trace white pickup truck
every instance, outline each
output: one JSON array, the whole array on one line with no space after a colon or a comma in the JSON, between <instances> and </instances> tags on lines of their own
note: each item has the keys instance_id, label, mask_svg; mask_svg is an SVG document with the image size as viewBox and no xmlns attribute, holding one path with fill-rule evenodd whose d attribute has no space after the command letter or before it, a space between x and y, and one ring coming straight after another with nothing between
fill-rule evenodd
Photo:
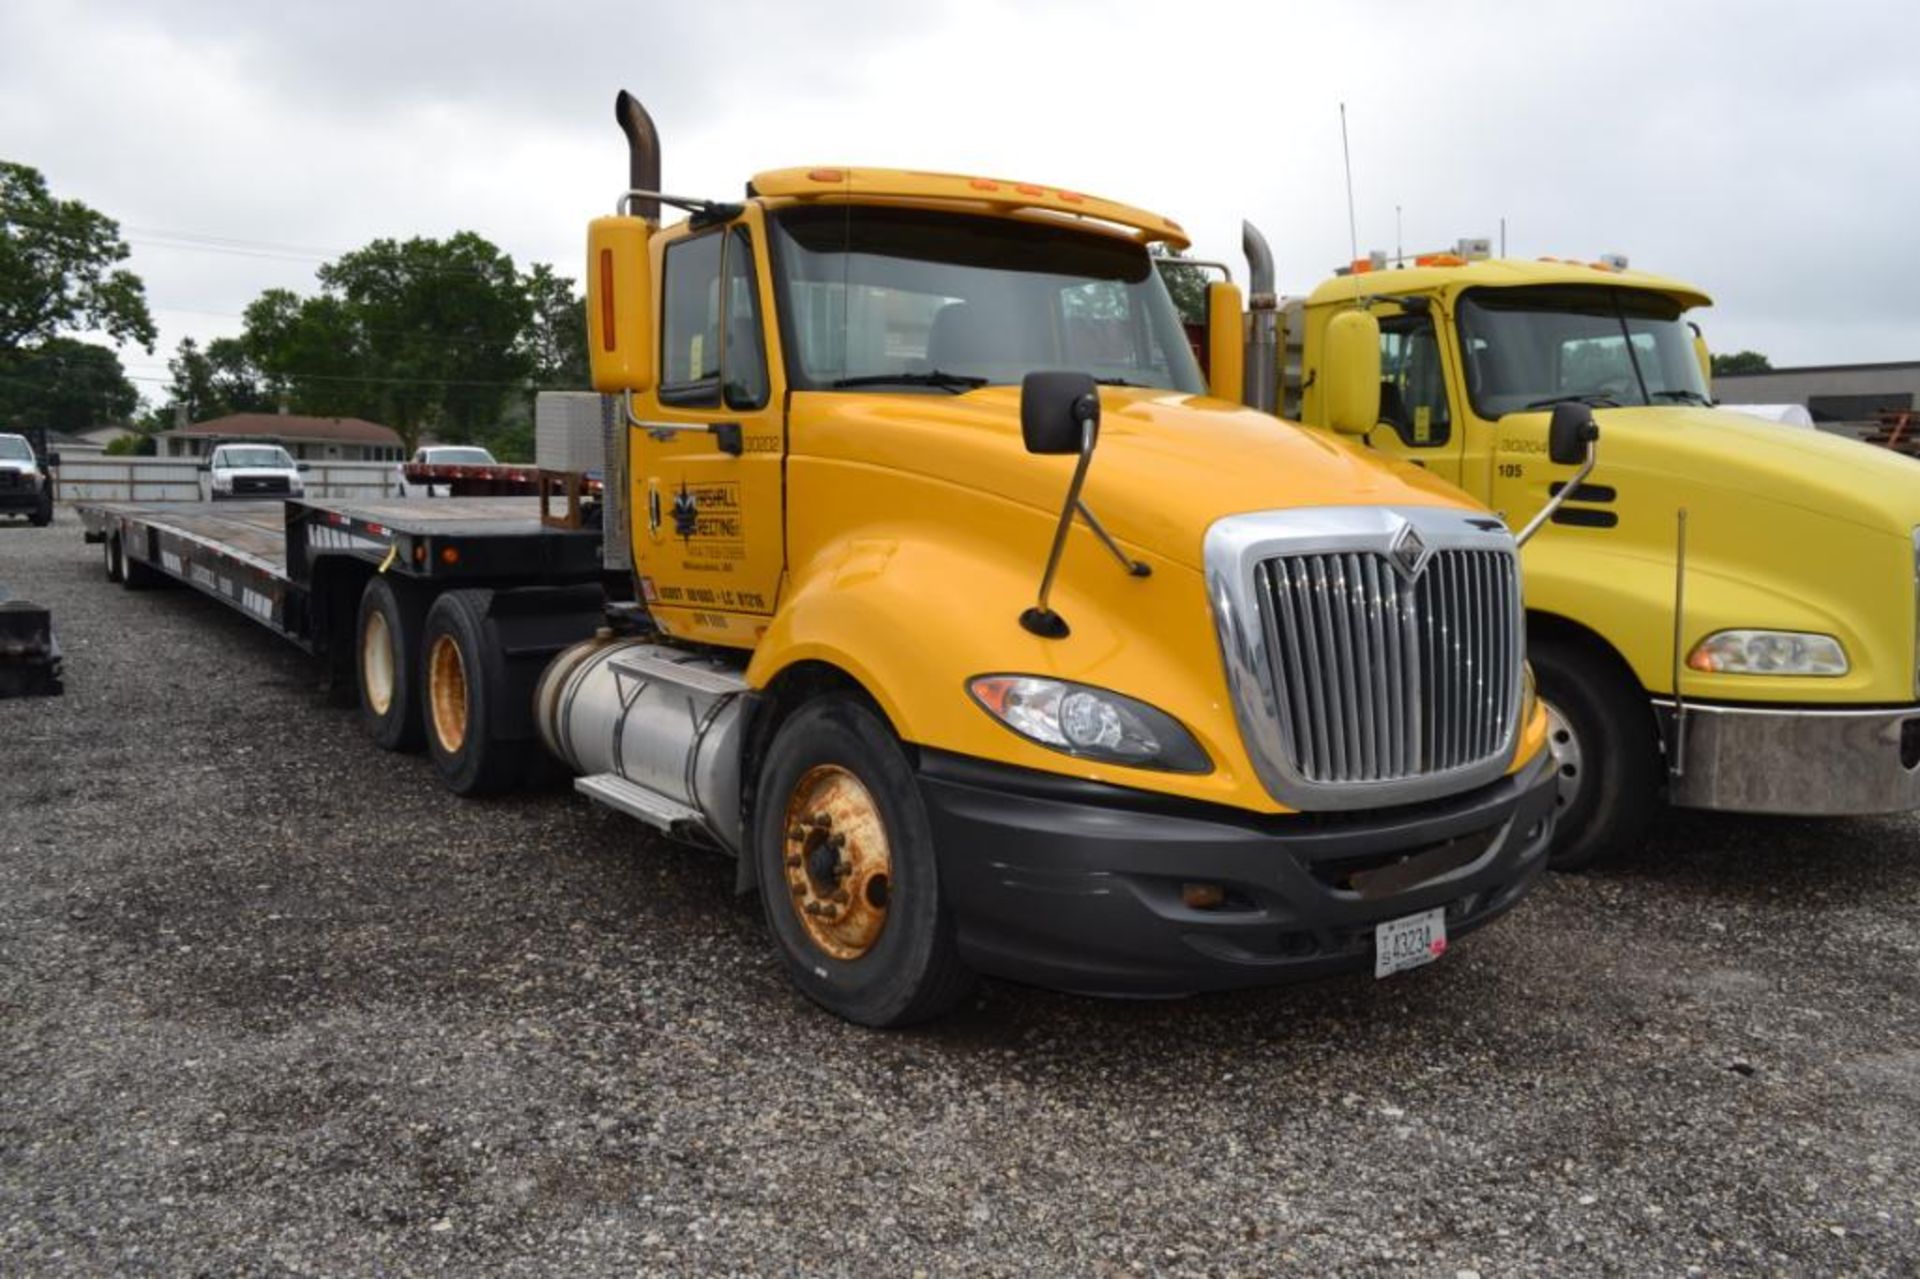
<instances>
[{"instance_id":1,"label":"white pickup truck","mask_svg":"<svg viewBox=\"0 0 1920 1279\"><path fill-rule=\"evenodd\" d=\"M34 526L45 527L52 519L54 495L52 479L24 435L0 433L0 514L24 514Z\"/></svg>"},{"instance_id":2,"label":"white pickup truck","mask_svg":"<svg viewBox=\"0 0 1920 1279\"><path fill-rule=\"evenodd\" d=\"M441 497L449 495L451 486L444 483L418 482L407 479L407 467L493 467L500 465L489 450L483 447L464 445L430 445L418 448L408 463L396 468L399 495L403 497Z\"/></svg>"},{"instance_id":3,"label":"white pickup truck","mask_svg":"<svg viewBox=\"0 0 1920 1279\"><path fill-rule=\"evenodd\" d=\"M309 469L309 463L297 463L281 446L273 444L247 443L218 445L206 462L200 463L202 496L204 500L254 499L305 495L303 473Z\"/></svg>"}]
</instances>

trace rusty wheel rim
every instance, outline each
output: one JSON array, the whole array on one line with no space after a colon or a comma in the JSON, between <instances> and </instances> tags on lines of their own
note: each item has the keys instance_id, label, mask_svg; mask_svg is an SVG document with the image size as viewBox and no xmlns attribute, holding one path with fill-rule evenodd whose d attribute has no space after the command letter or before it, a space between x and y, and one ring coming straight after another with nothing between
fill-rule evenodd
<instances>
[{"instance_id":1,"label":"rusty wheel rim","mask_svg":"<svg viewBox=\"0 0 1920 1279\"><path fill-rule=\"evenodd\" d=\"M892 885L890 849L883 820L871 793L853 772L836 765L819 765L804 774L792 790L786 807L783 856L789 903L806 934L820 950L840 961L856 960L871 951L885 928Z\"/></svg>"},{"instance_id":2,"label":"rusty wheel rim","mask_svg":"<svg viewBox=\"0 0 1920 1279\"><path fill-rule=\"evenodd\" d=\"M362 636L361 661L363 684L370 708L378 715L385 715L392 704L394 687L394 660L391 630L385 615L377 610L369 611L367 623Z\"/></svg>"},{"instance_id":3,"label":"rusty wheel rim","mask_svg":"<svg viewBox=\"0 0 1920 1279\"><path fill-rule=\"evenodd\" d=\"M428 689L434 731L443 750L449 754L457 754L463 746L468 726L468 689L464 662L457 643L450 634L436 637L429 653Z\"/></svg>"}]
</instances>

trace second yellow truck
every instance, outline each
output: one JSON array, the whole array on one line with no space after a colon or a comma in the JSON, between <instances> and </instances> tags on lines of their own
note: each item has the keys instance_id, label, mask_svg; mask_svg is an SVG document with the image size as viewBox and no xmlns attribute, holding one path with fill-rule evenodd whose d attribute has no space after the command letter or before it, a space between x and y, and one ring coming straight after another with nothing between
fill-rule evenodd
<instances>
[{"instance_id":1,"label":"second yellow truck","mask_svg":"<svg viewBox=\"0 0 1920 1279\"><path fill-rule=\"evenodd\" d=\"M1486 260L1472 250L1425 256L1389 270L1363 260L1320 285L1292 313L1291 336L1301 344L1299 419L1315 426L1334 426L1333 398L1353 362L1328 339L1337 317L1362 311L1377 319L1382 378L1377 404L1346 426L1378 454L1455 482L1519 525L1534 518L1552 494L1579 482L1525 553L1528 646L1552 723L1560 787L1555 865L1576 867L1633 844L1662 797L1689 808L1809 815L1885 813L1920 808L1920 470L1912 460L1819 432L1780 426L1712 407L1703 345L1686 313L1709 302L1703 291L1677 280L1626 269L1623 261ZM1595 468L1583 478L1548 456L1548 418L1558 404L1588 405L1603 432Z\"/></svg>"}]
</instances>

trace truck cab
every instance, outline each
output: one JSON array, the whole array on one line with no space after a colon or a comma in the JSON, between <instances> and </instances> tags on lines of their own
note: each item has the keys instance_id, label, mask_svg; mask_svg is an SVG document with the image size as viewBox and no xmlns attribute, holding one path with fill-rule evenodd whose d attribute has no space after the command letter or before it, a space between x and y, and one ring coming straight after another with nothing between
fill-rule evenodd
<instances>
[{"instance_id":1,"label":"truck cab","mask_svg":"<svg viewBox=\"0 0 1920 1279\"><path fill-rule=\"evenodd\" d=\"M609 552L627 557L639 606L547 664L532 698L541 739L593 800L733 856L742 890L757 889L788 974L806 995L855 1022L892 1026L934 1015L983 973L1083 992L1159 996L1422 963L1519 900L1544 864L1554 796L1545 727L1522 656L1517 553L1508 527L1447 482L1208 394L1149 249L1188 243L1171 219L1071 190L988 177L834 166L760 172L737 201L663 196L652 121L624 94L631 188L588 232L588 317L594 388L615 398L605 516ZM429 747L454 779L500 775L459 752L485 749L489 672L511 661L427 617L422 692ZM1213 374L1236 393L1237 323Z\"/></svg>"},{"instance_id":2,"label":"truck cab","mask_svg":"<svg viewBox=\"0 0 1920 1279\"><path fill-rule=\"evenodd\" d=\"M1698 287L1608 261L1500 261L1447 252L1383 270L1364 260L1324 282L1296 307L1290 329L1301 347L1299 420L1329 426L1326 390L1344 375L1327 333L1334 316L1361 309L1378 319L1381 374L1378 414L1355 438L1382 459L1452 481L1519 525L1575 479L1574 468L1551 460L1546 439L1551 411L1564 402L1588 405L1601 431L1597 465L1525 549L1528 641L1559 754L1561 823L1554 864L1578 867L1635 842L1661 794L1680 807L1812 815L1898 812L1920 807L1920 674L1916 660L1916 590L1920 568L1920 473L1910 460L1829 435L1714 408L1703 344L1688 317L1710 300Z\"/></svg>"}]
</instances>

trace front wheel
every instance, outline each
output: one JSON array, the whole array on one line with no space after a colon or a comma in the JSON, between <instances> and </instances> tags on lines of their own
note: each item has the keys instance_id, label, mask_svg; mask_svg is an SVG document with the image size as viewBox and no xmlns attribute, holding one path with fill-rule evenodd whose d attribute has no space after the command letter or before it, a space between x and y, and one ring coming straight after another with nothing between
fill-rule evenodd
<instances>
[{"instance_id":1,"label":"front wheel","mask_svg":"<svg viewBox=\"0 0 1920 1279\"><path fill-rule=\"evenodd\" d=\"M856 697L834 693L802 706L777 730L761 770L750 837L768 925L793 982L812 1000L852 1022L875 1027L905 1026L941 1015L966 995L975 979L958 954L954 924L941 896L930 824L904 751L885 719Z\"/></svg>"},{"instance_id":2,"label":"front wheel","mask_svg":"<svg viewBox=\"0 0 1920 1279\"><path fill-rule=\"evenodd\" d=\"M1618 660L1580 645L1545 639L1532 644L1530 654L1549 723L1549 745L1557 772L1557 828L1548 863L1557 870L1580 870L1639 845L1659 802L1660 764L1655 727L1646 695Z\"/></svg>"},{"instance_id":3,"label":"front wheel","mask_svg":"<svg viewBox=\"0 0 1920 1279\"><path fill-rule=\"evenodd\" d=\"M43 489L38 505L30 517L32 525L38 527L47 527L52 523L54 515L54 505L51 487Z\"/></svg>"}]
</instances>

